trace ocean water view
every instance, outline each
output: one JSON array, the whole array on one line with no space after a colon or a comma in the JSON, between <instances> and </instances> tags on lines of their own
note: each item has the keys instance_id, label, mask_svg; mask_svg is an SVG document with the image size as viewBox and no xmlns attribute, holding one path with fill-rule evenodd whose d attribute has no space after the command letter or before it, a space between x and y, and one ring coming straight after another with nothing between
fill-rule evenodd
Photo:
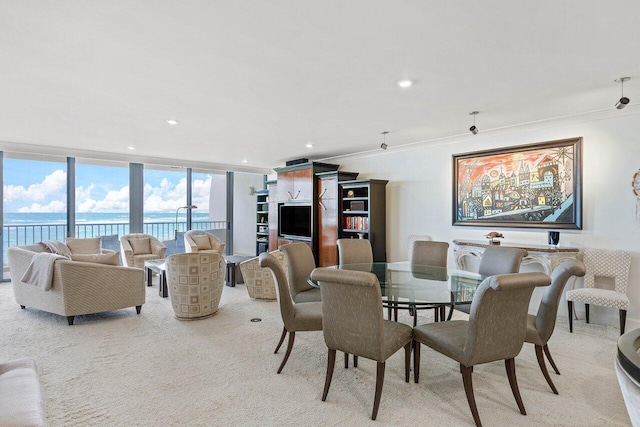
<instances>
[{"instance_id":1,"label":"ocean water view","mask_svg":"<svg viewBox=\"0 0 640 427\"><path fill-rule=\"evenodd\" d=\"M30 212L4 212L4 225L29 225L66 224L66 213ZM115 212L111 213L89 212L89 213L76 213L76 224L128 223L129 217L128 212ZM166 212L144 213L144 222L175 222L176 216L174 212ZM209 213L192 211L192 221L209 221ZM181 209L178 219L183 222L185 221L185 212Z\"/></svg>"}]
</instances>

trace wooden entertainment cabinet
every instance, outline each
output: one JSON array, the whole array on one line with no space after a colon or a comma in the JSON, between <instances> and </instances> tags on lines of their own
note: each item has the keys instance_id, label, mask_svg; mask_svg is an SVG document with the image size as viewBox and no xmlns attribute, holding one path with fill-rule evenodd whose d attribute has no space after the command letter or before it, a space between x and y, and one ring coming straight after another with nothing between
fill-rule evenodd
<instances>
[{"instance_id":1,"label":"wooden entertainment cabinet","mask_svg":"<svg viewBox=\"0 0 640 427\"><path fill-rule=\"evenodd\" d=\"M338 238L356 238L360 236L371 240L376 261L386 261L385 199L385 188L387 181L377 180L356 180L358 173L338 171L339 165L316 162L307 162L275 169L277 173L277 181L269 184L269 251L276 250L282 245L294 242L303 242L309 245L313 252L318 266L337 265L337 246L336 242ZM279 236L278 231L279 224L278 220L279 208L281 204L311 206L311 228L310 237L290 236ZM362 227L356 230L346 226L347 217L358 217ZM351 205L354 201L359 209L351 211ZM368 227L364 228L365 220Z\"/></svg>"}]
</instances>

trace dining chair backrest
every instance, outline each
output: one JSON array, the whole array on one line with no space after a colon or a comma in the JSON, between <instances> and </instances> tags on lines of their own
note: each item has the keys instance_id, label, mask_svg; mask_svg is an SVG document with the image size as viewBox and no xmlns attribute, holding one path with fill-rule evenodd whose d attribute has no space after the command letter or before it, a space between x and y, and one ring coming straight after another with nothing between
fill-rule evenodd
<instances>
[{"instance_id":1,"label":"dining chair backrest","mask_svg":"<svg viewBox=\"0 0 640 427\"><path fill-rule=\"evenodd\" d=\"M263 268L269 268L273 275L276 286L277 299L279 303L282 318L285 328L290 328L294 319L294 310L292 298L290 293L289 286L285 273L280 262L271 254L264 252L259 255L259 265Z\"/></svg>"},{"instance_id":2,"label":"dining chair backrest","mask_svg":"<svg viewBox=\"0 0 640 427\"><path fill-rule=\"evenodd\" d=\"M470 366L497 360L514 358L520 351L524 343L526 330L528 306L534 288L538 286L548 286L551 279L544 273L520 273L490 276L486 278L476 290L470 310L468 330L462 363L466 366Z\"/></svg>"},{"instance_id":3,"label":"dining chair backrest","mask_svg":"<svg viewBox=\"0 0 640 427\"><path fill-rule=\"evenodd\" d=\"M413 245L415 241L431 241L432 239L433 238L429 235L425 235L411 234L408 237L408 256L410 264L412 261L412 257Z\"/></svg>"},{"instance_id":4,"label":"dining chair backrest","mask_svg":"<svg viewBox=\"0 0 640 427\"><path fill-rule=\"evenodd\" d=\"M447 267L447 260L449 243L445 242L418 240L413 242L411 250L411 264L420 265L425 265L437 267Z\"/></svg>"},{"instance_id":5,"label":"dining chair backrest","mask_svg":"<svg viewBox=\"0 0 640 427\"><path fill-rule=\"evenodd\" d=\"M337 243L339 258L339 265L352 264L369 264L373 262L373 254L371 244L368 239L338 239Z\"/></svg>"},{"instance_id":6,"label":"dining chair backrest","mask_svg":"<svg viewBox=\"0 0 640 427\"><path fill-rule=\"evenodd\" d=\"M613 279L615 292L626 294L631 261L631 257L628 252L620 250L610 250L591 248L587 248L584 252L584 261L586 272L584 279L584 288L595 288L596 277L604 277Z\"/></svg>"},{"instance_id":7,"label":"dining chair backrest","mask_svg":"<svg viewBox=\"0 0 640 427\"><path fill-rule=\"evenodd\" d=\"M354 354L384 363L383 340L383 317L381 291L377 278L374 274L366 272L334 269L328 268L316 268L312 274L312 279L319 283L322 295L323 331L326 344L329 348L347 353Z\"/></svg>"},{"instance_id":8,"label":"dining chair backrest","mask_svg":"<svg viewBox=\"0 0 640 427\"><path fill-rule=\"evenodd\" d=\"M288 265L289 272L288 276L289 280L289 286L291 297L295 299L298 293L313 289L313 287L308 283L308 279L311 273L316 266L315 259L310 247L306 243L298 242L281 246L280 249L285 255Z\"/></svg>"},{"instance_id":9,"label":"dining chair backrest","mask_svg":"<svg viewBox=\"0 0 640 427\"><path fill-rule=\"evenodd\" d=\"M517 273L519 271L521 263L524 257L528 255L527 251L523 249L507 247L496 246L488 246L482 254L478 271L480 275L487 276L491 276L499 274Z\"/></svg>"}]
</instances>

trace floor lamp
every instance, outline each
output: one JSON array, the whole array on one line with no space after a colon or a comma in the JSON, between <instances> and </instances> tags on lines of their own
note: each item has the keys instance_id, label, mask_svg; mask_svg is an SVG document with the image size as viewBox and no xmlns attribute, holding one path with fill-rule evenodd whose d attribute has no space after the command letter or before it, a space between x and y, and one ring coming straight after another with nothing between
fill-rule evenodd
<instances>
[{"instance_id":1,"label":"floor lamp","mask_svg":"<svg viewBox=\"0 0 640 427\"><path fill-rule=\"evenodd\" d=\"M182 209L197 209L196 205L191 204L191 205L182 206L176 209L175 227L174 232L174 249L177 254L177 248L178 228L178 218L179 210Z\"/></svg>"}]
</instances>

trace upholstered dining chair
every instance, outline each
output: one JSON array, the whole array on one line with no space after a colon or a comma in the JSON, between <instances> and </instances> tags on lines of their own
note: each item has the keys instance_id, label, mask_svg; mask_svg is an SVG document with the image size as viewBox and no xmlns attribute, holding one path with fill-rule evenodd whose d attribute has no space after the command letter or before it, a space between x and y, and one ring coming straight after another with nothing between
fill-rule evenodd
<instances>
[{"instance_id":1,"label":"upholstered dining chair","mask_svg":"<svg viewBox=\"0 0 640 427\"><path fill-rule=\"evenodd\" d=\"M123 265L131 267L144 268L144 262L150 260L164 258L167 248L158 239L151 235L139 233L124 235L120 238L121 250L121 254Z\"/></svg>"},{"instance_id":2,"label":"upholstered dining chair","mask_svg":"<svg viewBox=\"0 0 640 427\"><path fill-rule=\"evenodd\" d=\"M432 239L433 238L429 235L425 235L411 234L408 237L408 247L409 261L411 264L412 260L413 244L417 241L431 241Z\"/></svg>"},{"instance_id":3,"label":"upholstered dining chair","mask_svg":"<svg viewBox=\"0 0 640 427\"><path fill-rule=\"evenodd\" d=\"M373 254L371 244L368 239L338 239L337 242L339 261L339 265L354 264L371 264L373 261Z\"/></svg>"},{"instance_id":4,"label":"upholstered dining chair","mask_svg":"<svg viewBox=\"0 0 640 427\"><path fill-rule=\"evenodd\" d=\"M405 381L409 383L412 328L406 325L383 319L381 290L376 276L369 272L341 270L326 268L317 268L312 273L312 278L319 283L322 295L323 336L328 349L327 370L322 400L326 400L331 382L335 365L336 351L341 351L377 361L377 371L372 420L376 420L383 386L386 360L403 346L405 350Z\"/></svg>"},{"instance_id":5,"label":"upholstered dining chair","mask_svg":"<svg viewBox=\"0 0 640 427\"><path fill-rule=\"evenodd\" d=\"M563 291L567 282L570 278L575 276L582 277L585 273L585 268L583 263L578 260L565 260L554 269L551 275L551 285L546 288L536 315L528 314L525 342L534 344L537 361L544 376L553 393L559 394L549 375L544 359L543 351L549 362L558 376L560 373L551 355L547 344L555 328L558 308Z\"/></svg>"},{"instance_id":6,"label":"upholstered dining chair","mask_svg":"<svg viewBox=\"0 0 640 427\"><path fill-rule=\"evenodd\" d=\"M296 303L305 302L317 302L321 301L320 289L311 286L308 282L311 273L316 266L315 259L310 247L305 243L298 242L281 246L280 249L285 255L288 267L288 277L291 296Z\"/></svg>"},{"instance_id":7,"label":"upholstered dining chair","mask_svg":"<svg viewBox=\"0 0 640 427\"><path fill-rule=\"evenodd\" d=\"M501 274L517 273L519 271L523 258L527 256L528 252L524 249L505 247L494 245L486 248L481 257L478 272L481 276L491 276ZM471 304L458 304L453 308L468 314L470 313ZM448 321L451 317L452 312L450 312Z\"/></svg>"},{"instance_id":8,"label":"upholstered dining chair","mask_svg":"<svg viewBox=\"0 0 640 427\"><path fill-rule=\"evenodd\" d=\"M216 253L224 255L225 249L225 243L214 236L201 230L190 230L184 233L184 237L185 251L188 253L193 252Z\"/></svg>"},{"instance_id":9,"label":"upholstered dining chair","mask_svg":"<svg viewBox=\"0 0 640 427\"><path fill-rule=\"evenodd\" d=\"M289 338L286 353L277 371L278 375L282 371L291 353L295 338L296 332L307 331L317 331L322 330L323 325L322 320L322 302L305 302L295 303L292 299L287 278L280 262L271 254L265 252L260 254L259 259L259 263L260 267L270 269L276 284L277 294L281 315L284 325L283 331L279 342L274 352L277 353L288 332Z\"/></svg>"},{"instance_id":10,"label":"upholstered dining chair","mask_svg":"<svg viewBox=\"0 0 640 427\"><path fill-rule=\"evenodd\" d=\"M176 320L194 320L207 318L213 316L218 310L223 288L226 266L224 258L218 254L187 253L189 254L175 254L166 258L166 270L169 293Z\"/></svg>"},{"instance_id":11,"label":"upholstered dining chair","mask_svg":"<svg viewBox=\"0 0 640 427\"><path fill-rule=\"evenodd\" d=\"M446 269L448 255L449 243L429 240L416 240L413 241L410 254L410 262L413 270L413 266L428 266ZM416 307L414 313L414 327L417 323L417 310L424 309L434 309L434 321L445 320L445 305L436 305L438 306L420 307ZM412 274L417 277L420 277L422 273L417 269L419 271L412 271ZM446 273L441 279L446 280ZM396 322L397 320L397 311L396 313Z\"/></svg>"},{"instance_id":12,"label":"upholstered dining chair","mask_svg":"<svg viewBox=\"0 0 640 427\"><path fill-rule=\"evenodd\" d=\"M524 343L526 332L528 306L534 287L547 286L550 282L550 277L542 273L517 273L487 277L476 290L470 312L469 320L458 320L420 325L413 329L414 349L414 381L419 383L420 355L420 344L427 345L438 352L459 362L467 399L476 425L481 426L480 418L477 410L472 383L472 374L474 365L505 359L505 367L511 388L521 413L527 415L517 385L514 359L519 353Z\"/></svg>"},{"instance_id":13,"label":"upholstered dining chair","mask_svg":"<svg viewBox=\"0 0 640 427\"><path fill-rule=\"evenodd\" d=\"M587 248L584 252L584 264L586 272L584 278L584 288L571 290L566 293L566 298L568 305L569 322L570 332L573 332L573 302L580 302L585 304L585 311L586 323L589 323L589 308L591 304L599 306L617 308L619 312L620 335L624 334L627 310L629 305L629 299L626 294L631 258L629 252L618 250L610 250ZM612 280L614 289L605 289L596 287L596 279Z\"/></svg>"}]
</instances>

